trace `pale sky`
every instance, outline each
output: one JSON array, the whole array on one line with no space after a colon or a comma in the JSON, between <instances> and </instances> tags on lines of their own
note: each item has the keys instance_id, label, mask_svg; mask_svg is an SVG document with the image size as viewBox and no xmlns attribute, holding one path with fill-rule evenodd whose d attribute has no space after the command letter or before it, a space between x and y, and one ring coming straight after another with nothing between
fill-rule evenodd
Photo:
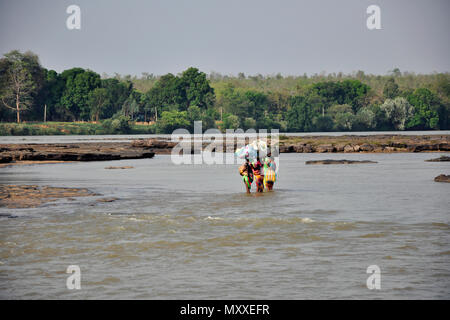
<instances>
[{"instance_id":1,"label":"pale sky","mask_svg":"<svg viewBox=\"0 0 450 320\"><path fill-rule=\"evenodd\" d=\"M0 0L0 55L16 48L22 51L30 50L38 54L44 67L58 71L74 67L88 68L98 72L140 75L143 71L155 74L178 73L192 65L207 73L214 71L224 74L269 74L298 75L325 72L351 72L363 69L366 73L385 74L397 66L402 71L421 73L450 72L450 45L449 41L450 21L450 0L218 0ZM76 3L81 9L81 30L68 30L66 26L66 7ZM367 15L366 10L371 3L381 7L381 30L368 30L366 26Z\"/></svg>"}]
</instances>

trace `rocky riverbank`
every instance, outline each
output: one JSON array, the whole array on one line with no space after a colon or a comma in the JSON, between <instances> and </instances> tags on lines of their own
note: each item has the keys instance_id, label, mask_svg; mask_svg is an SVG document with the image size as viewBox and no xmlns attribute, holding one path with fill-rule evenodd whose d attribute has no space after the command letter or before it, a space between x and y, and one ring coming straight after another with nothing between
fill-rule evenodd
<instances>
[{"instance_id":1,"label":"rocky riverbank","mask_svg":"<svg viewBox=\"0 0 450 320\"><path fill-rule=\"evenodd\" d=\"M95 161L118 160L131 159L154 158L154 152L148 150L148 148L138 147L128 142L101 143L97 143L43 144L0 144L0 164L8 164L18 162L27 163L71 161Z\"/></svg>"},{"instance_id":2,"label":"rocky riverbank","mask_svg":"<svg viewBox=\"0 0 450 320\"><path fill-rule=\"evenodd\" d=\"M352 136L314 136L292 137L280 137L280 153L359 153L363 152L370 153L413 152L433 152L450 151L450 135L411 136L403 135L384 135Z\"/></svg>"},{"instance_id":3,"label":"rocky riverbank","mask_svg":"<svg viewBox=\"0 0 450 320\"><path fill-rule=\"evenodd\" d=\"M35 144L0 144L0 166L17 162L28 163L46 163L64 161L94 161L152 158L156 154L170 154L176 143L168 139L156 138L134 140L133 142L102 142ZM342 136L311 136L293 137L279 136L279 153L369 153L416 152L443 152L450 151L450 135L427 135L419 136L397 135L382 135ZM235 141L223 142L223 150L235 150L237 146ZM211 143L202 143L202 149L206 148ZM191 153L194 153L194 148L191 148Z\"/></svg>"},{"instance_id":4,"label":"rocky riverbank","mask_svg":"<svg viewBox=\"0 0 450 320\"><path fill-rule=\"evenodd\" d=\"M419 136L397 135L381 135L341 136L315 136L289 137L281 135L279 138L279 147L280 153L364 153L419 152L441 152L450 151L450 135L427 135ZM132 145L136 147L146 148L158 154L170 154L171 149L177 144L166 139L142 139L133 141ZM232 150L236 150L236 142L223 142L223 150L227 150L227 143L229 143ZM204 149L210 143L203 143L202 148Z\"/></svg>"},{"instance_id":5,"label":"rocky riverbank","mask_svg":"<svg viewBox=\"0 0 450 320\"><path fill-rule=\"evenodd\" d=\"M376 161L364 160L348 160L342 159L344 160L337 160L327 159L325 160L314 160L306 161L305 164L308 165L315 165L322 164L320 165L339 164L365 164L369 163L372 164L377 163Z\"/></svg>"}]
</instances>

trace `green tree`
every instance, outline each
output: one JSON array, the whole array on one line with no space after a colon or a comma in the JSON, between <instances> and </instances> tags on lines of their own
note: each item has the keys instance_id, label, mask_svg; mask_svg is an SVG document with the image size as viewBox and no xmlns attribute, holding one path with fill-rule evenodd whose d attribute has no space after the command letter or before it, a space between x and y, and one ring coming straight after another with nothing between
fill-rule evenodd
<instances>
[{"instance_id":1,"label":"green tree","mask_svg":"<svg viewBox=\"0 0 450 320\"><path fill-rule=\"evenodd\" d=\"M240 126L240 122L239 118L235 115L231 114L229 114L225 116L223 120L223 128L226 129L233 129L235 130L239 128Z\"/></svg>"},{"instance_id":2,"label":"green tree","mask_svg":"<svg viewBox=\"0 0 450 320\"><path fill-rule=\"evenodd\" d=\"M61 105L61 98L65 88L65 82L57 72L53 70L46 71L45 83L42 91L43 99L43 103L46 107L46 120L65 120L63 109Z\"/></svg>"},{"instance_id":3,"label":"green tree","mask_svg":"<svg viewBox=\"0 0 450 320\"><path fill-rule=\"evenodd\" d=\"M287 127L288 131L299 132L307 132L312 130L313 128L312 124L312 120L315 115L312 111L310 106L306 104L306 103L303 97L293 97L292 101L293 104L289 110L286 117L287 123Z\"/></svg>"},{"instance_id":4,"label":"green tree","mask_svg":"<svg viewBox=\"0 0 450 320\"><path fill-rule=\"evenodd\" d=\"M127 81L128 82L120 81L117 79L109 78L111 79L101 79L101 87L105 89L109 102L108 106L103 110L103 114L105 118L110 118L119 111L120 111L123 105L126 100L130 95L133 90L133 86L131 82Z\"/></svg>"},{"instance_id":5,"label":"green tree","mask_svg":"<svg viewBox=\"0 0 450 320\"><path fill-rule=\"evenodd\" d=\"M358 109L363 106L364 98L368 93L370 89L370 87L358 80L352 79L345 79L347 80L335 82L333 81L319 82L312 85L309 95L313 92L325 99L319 103L321 103L322 114L324 114L329 106L336 104L347 104L352 106L354 112L357 112ZM312 105L318 105L316 102Z\"/></svg>"},{"instance_id":6,"label":"green tree","mask_svg":"<svg viewBox=\"0 0 450 320\"><path fill-rule=\"evenodd\" d=\"M250 117L248 117L244 119L243 124L243 129L245 130L252 129L256 129L256 124L257 124L256 120Z\"/></svg>"},{"instance_id":7,"label":"green tree","mask_svg":"<svg viewBox=\"0 0 450 320\"><path fill-rule=\"evenodd\" d=\"M132 92L128 98L125 101L122 106L122 114L127 117L134 121L135 115L139 113L139 108L140 106L138 102L139 97L135 97L137 96Z\"/></svg>"},{"instance_id":8,"label":"green tree","mask_svg":"<svg viewBox=\"0 0 450 320\"><path fill-rule=\"evenodd\" d=\"M225 88L222 90L220 95L218 99L218 108L226 113L230 113L236 115L239 119L241 121L247 117L252 116L249 112L249 100L246 96L244 91L235 89L234 85L228 83Z\"/></svg>"},{"instance_id":9,"label":"green tree","mask_svg":"<svg viewBox=\"0 0 450 320\"><path fill-rule=\"evenodd\" d=\"M342 104L348 104L352 106L354 114L360 109L360 108L364 106L365 97L367 96L371 88L367 85L358 80L350 79L342 81L341 86L344 93Z\"/></svg>"},{"instance_id":10,"label":"green tree","mask_svg":"<svg viewBox=\"0 0 450 320\"><path fill-rule=\"evenodd\" d=\"M74 119L78 119L87 120L91 114L88 101L89 99L89 93L94 89L100 87L101 84L100 77L97 73L89 70L85 70L81 68L74 68L65 71L60 75L65 81L66 84L64 92L61 99L61 103L70 113Z\"/></svg>"},{"instance_id":11,"label":"green tree","mask_svg":"<svg viewBox=\"0 0 450 320\"><path fill-rule=\"evenodd\" d=\"M146 94L144 101L147 109L152 111L156 121L159 113L160 116L163 110L167 110L169 106L173 105L178 106L185 103L186 99L183 90L180 79L172 74L170 73L161 77L155 84Z\"/></svg>"},{"instance_id":12,"label":"green tree","mask_svg":"<svg viewBox=\"0 0 450 320\"><path fill-rule=\"evenodd\" d=\"M334 125L333 120L331 116L327 115L323 116L321 115L313 118L312 124L315 132L316 131L321 132L325 132L332 131Z\"/></svg>"},{"instance_id":13,"label":"green tree","mask_svg":"<svg viewBox=\"0 0 450 320\"><path fill-rule=\"evenodd\" d=\"M111 134L126 134L131 132L130 118L127 117L123 115L120 115L115 117L107 119L103 121L102 122L102 126L105 131Z\"/></svg>"},{"instance_id":14,"label":"green tree","mask_svg":"<svg viewBox=\"0 0 450 320\"><path fill-rule=\"evenodd\" d=\"M347 104L343 104L341 105L337 104L332 106L328 109L327 114L333 118L331 119L335 119L335 117L339 114L345 113L349 113L353 114L353 110L351 106Z\"/></svg>"},{"instance_id":15,"label":"green tree","mask_svg":"<svg viewBox=\"0 0 450 320\"><path fill-rule=\"evenodd\" d=\"M202 113L201 109L197 106L193 105L194 106L190 106L187 111L188 117L188 119L192 122L196 121L200 121L202 118Z\"/></svg>"},{"instance_id":16,"label":"green tree","mask_svg":"<svg viewBox=\"0 0 450 320\"><path fill-rule=\"evenodd\" d=\"M184 110L187 110L188 106L195 105L202 109L206 109L214 103L214 90L210 86L209 82L206 77L205 73L201 72L196 68L191 67L182 73L180 80L182 88L184 92L182 93L185 98L183 105L185 105Z\"/></svg>"},{"instance_id":17,"label":"green tree","mask_svg":"<svg viewBox=\"0 0 450 320\"><path fill-rule=\"evenodd\" d=\"M99 121L100 117L105 109L109 104L108 91L104 88L95 88L94 90L89 93L88 103L90 108L91 114L91 119L94 119L95 121Z\"/></svg>"},{"instance_id":18,"label":"green tree","mask_svg":"<svg viewBox=\"0 0 450 320\"><path fill-rule=\"evenodd\" d=\"M31 107L33 102L44 82L44 70L40 65L38 57L29 51L23 54L15 50L4 55L0 62L0 97L1 101L5 107L16 112L16 120L18 124L21 121L20 114Z\"/></svg>"},{"instance_id":19,"label":"green tree","mask_svg":"<svg viewBox=\"0 0 450 320\"><path fill-rule=\"evenodd\" d=\"M424 88L419 88L414 91L414 93L408 96L408 101L414 108L414 116L410 120L407 125L408 128L422 129L439 129L439 116L440 102L437 96L429 90Z\"/></svg>"},{"instance_id":20,"label":"green tree","mask_svg":"<svg viewBox=\"0 0 450 320\"><path fill-rule=\"evenodd\" d=\"M395 69L391 70L391 74L395 77L400 77L402 74L399 68L393 68Z\"/></svg>"},{"instance_id":21,"label":"green tree","mask_svg":"<svg viewBox=\"0 0 450 320\"><path fill-rule=\"evenodd\" d=\"M361 130L371 130L375 128L377 124L376 117L375 113L368 107L363 107L358 111L356 115L355 122L356 126Z\"/></svg>"},{"instance_id":22,"label":"green tree","mask_svg":"<svg viewBox=\"0 0 450 320\"><path fill-rule=\"evenodd\" d=\"M400 95L399 87L395 81L396 80L392 77L391 76L386 82L383 89L383 94L385 98L389 99L393 99L398 96Z\"/></svg>"},{"instance_id":23,"label":"green tree","mask_svg":"<svg viewBox=\"0 0 450 320\"><path fill-rule=\"evenodd\" d=\"M268 111L268 105L269 103L267 95L264 93L253 90L249 90L244 93L244 96L247 101L245 104L247 107L247 116L257 120L265 116Z\"/></svg>"},{"instance_id":24,"label":"green tree","mask_svg":"<svg viewBox=\"0 0 450 320\"><path fill-rule=\"evenodd\" d=\"M186 111L178 111L163 111L160 122L158 124L158 130L163 133L171 133L175 130L180 128L189 129L191 125Z\"/></svg>"},{"instance_id":25,"label":"green tree","mask_svg":"<svg viewBox=\"0 0 450 320\"><path fill-rule=\"evenodd\" d=\"M335 126L337 130L348 131L352 130L353 126L354 126L355 118L354 114L349 112L346 112L342 113L338 113L335 118Z\"/></svg>"},{"instance_id":26,"label":"green tree","mask_svg":"<svg viewBox=\"0 0 450 320\"><path fill-rule=\"evenodd\" d=\"M405 130L405 125L412 117L414 113L414 109L406 99L402 97L398 97L394 99L387 99L380 108L385 114L387 121L392 125L394 129L399 130Z\"/></svg>"}]
</instances>

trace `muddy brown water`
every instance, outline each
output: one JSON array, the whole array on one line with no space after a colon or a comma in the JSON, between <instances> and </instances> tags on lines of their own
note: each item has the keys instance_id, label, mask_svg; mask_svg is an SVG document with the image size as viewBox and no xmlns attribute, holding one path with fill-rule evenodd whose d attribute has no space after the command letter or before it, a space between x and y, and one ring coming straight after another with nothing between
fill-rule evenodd
<instances>
[{"instance_id":1,"label":"muddy brown water","mask_svg":"<svg viewBox=\"0 0 450 320\"><path fill-rule=\"evenodd\" d=\"M173 165L168 155L158 155L151 159L82 163L70 163L6 167L0 169L0 183L86 188L102 196L58 200L36 208L18 209L0 208L0 299L128 299L302 299L307 298L330 299L413 299L450 298L450 184L433 182L434 177L442 173L449 174L450 163L430 163L423 160L439 157L443 153L394 154L281 154L278 179L273 192L247 196L238 173L238 165ZM374 160L379 163L367 164L307 166L304 161L324 159ZM68 265L78 265L81 270L81 290L68 290L66 286ZM381 290L368 290L366 268L377 264L381 270ZM133 166L126 170L106 170L107 166ZM106 197L118 200L101 203L95 200Z\"/></svg>"}]
</instances>

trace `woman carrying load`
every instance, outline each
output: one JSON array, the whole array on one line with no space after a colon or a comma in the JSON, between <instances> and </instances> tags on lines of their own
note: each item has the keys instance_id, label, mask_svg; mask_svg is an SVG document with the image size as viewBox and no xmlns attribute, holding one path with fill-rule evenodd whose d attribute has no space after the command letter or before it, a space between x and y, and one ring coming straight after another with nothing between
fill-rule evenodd
<instances>
[{"instance_id":1,"label":"woman carrying load","mask_svg":"<svg viewBox=\"0 0 450 320\"><path fill-rule=\"evenodd\" d=\"M260 161L259 154L259 152L256 161L252 164L253 174L254 176L257 189L257 192L263 192L264 188L264 179L263 166Z\"/></svg>"},{"instance_id":2,"label":"woman carrying load","mask_svg":"<svg viewBox=\"0 0 450 320\"><path fill-rule=\"evenodd\" d=\"M268 153L264 160L264 186L267 190L271 191L276 180L276 164L273 158L272 157L270 152L268 152Z\"/></svg>"},{"instance_id":3,"label":"woman carrying load","mask_svg":"<svg viewBox=\"0 0 450 320\"><path fill-rule=\"evenodd\" d=\"M253 175L253 171L252 166L249 161L248 157L246 157L246 162L242 165L239 168L240 175L242 176L243 181L246 188L246 192L249 193L250 193L250 191L254 176Z\"/></svg>"}]
</instances>

